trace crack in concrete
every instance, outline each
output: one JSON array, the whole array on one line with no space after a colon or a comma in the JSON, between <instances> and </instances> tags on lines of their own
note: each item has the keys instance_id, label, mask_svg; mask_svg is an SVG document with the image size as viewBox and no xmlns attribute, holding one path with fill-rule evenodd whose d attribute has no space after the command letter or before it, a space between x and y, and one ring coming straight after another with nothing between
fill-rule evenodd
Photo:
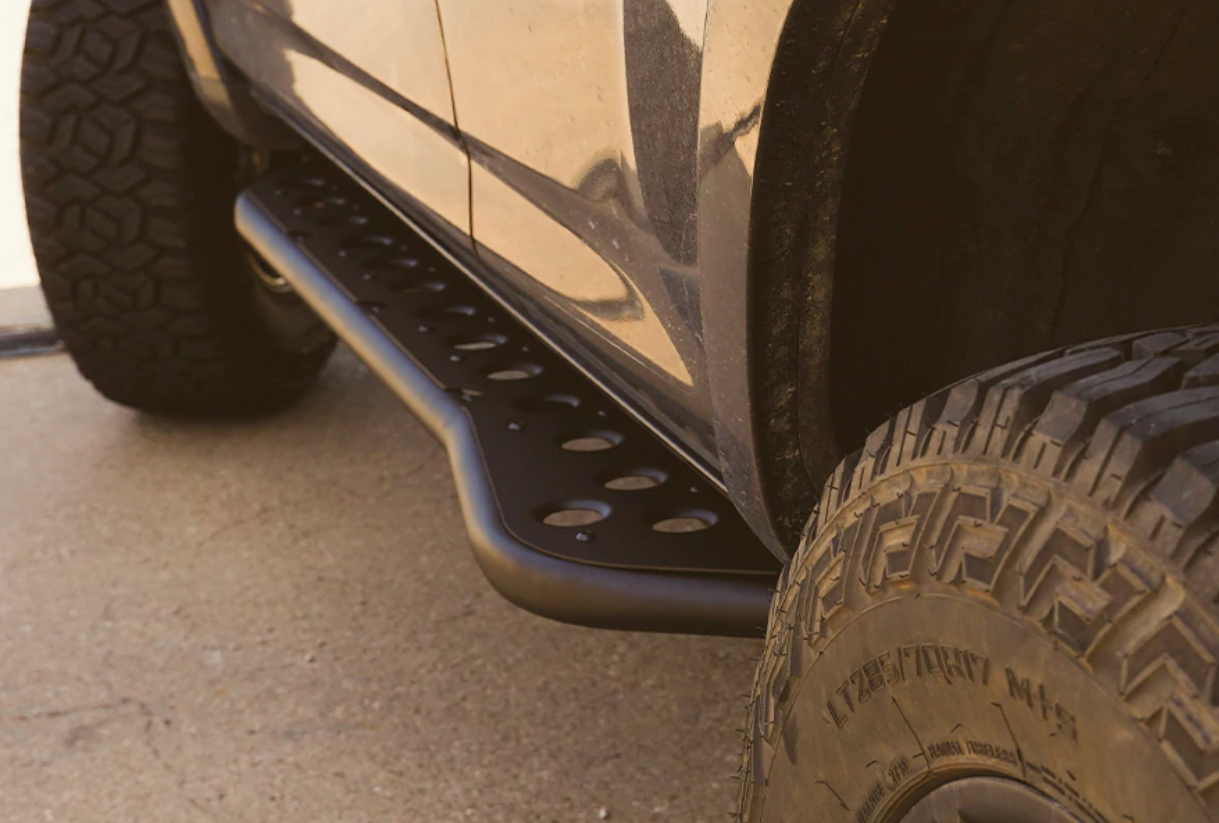
<instances>
[{"instance_id":1,"label":"crack in concrete","mask_svg":"<svg viewBox=\"0 0 1219 823\"><path fill-rule=\"evenodd\" d=\"M186 776L173 766L156 743L153 733L157 718L150 705L143 701L131 698L122 699L136 706L144 718L142 741L152 757L173 781L178 794L183 800L210 820L217 821L222 819L211 809L190 795L186 788Z\"/></svg>"},{"instance_id":2,"label":"crack in concrete","mask_svg":"<svg viewBox=\"0 0 1219 823\"><path fill-rule=\"evenodd\" d=\"M180 797L210 820L217 821L222 819L187 792L185 775L173 766L156 743L153 732L158 718L150 705L145 701L131 697L121 697L113 701L70 706L62 708L33 711L8 716L0 715L0 722L8 721L24 723L63 719L90 712L116 712L126 709L134 709L136 714L143 718L141 742L152 758L172 780Z\"/></svg>"}]
</instances>

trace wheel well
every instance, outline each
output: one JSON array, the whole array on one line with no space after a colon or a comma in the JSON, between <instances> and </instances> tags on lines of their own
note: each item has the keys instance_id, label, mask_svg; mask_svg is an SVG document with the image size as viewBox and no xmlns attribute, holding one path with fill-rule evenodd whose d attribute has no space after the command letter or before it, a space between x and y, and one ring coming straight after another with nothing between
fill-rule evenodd
<instances>
[{"instance_id":1,"label":"wheel well","mask_svg":"<svg viewBox=\"0 0 1219 823\"><path fill-rule=\"evenodd\" d=\"M968 374L1047 348L1129 331L1213 320L1219 312L1219 82L1219 59L1211 46L1219 36L1219 13L1201 3L1120 0L1096 16L1093 3L1056 0L993 2L898 0L879 43L861 97L847 155L834 266L828 394L836 440L843 450L858 448L867 432L903 406Z\"/></svg>"},{"instance_id":2,"label":"wheel well","mask_svg":"<svg viewBox=\"0 0 1219 823\"><path fill-rule=\"evenodd\" d=\"M903 406L974 371L1041 349L1121 332L1216 319L1219 310L1219 93L1219 6L1175 0L1119 0L1099 16L1091 0L862 0L848 4L796 0L776 52L759 137L750 238L751 362L766 471L780 478L772 505L788 525L802 519L841 453L861 447L866 433Z\"/></svg>"}]
</instances>

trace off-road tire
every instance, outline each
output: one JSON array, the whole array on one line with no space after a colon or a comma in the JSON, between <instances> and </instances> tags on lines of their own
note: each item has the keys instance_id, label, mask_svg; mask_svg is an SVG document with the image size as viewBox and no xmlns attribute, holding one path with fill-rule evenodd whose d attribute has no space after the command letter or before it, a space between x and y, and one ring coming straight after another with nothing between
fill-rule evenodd
<instances>
[{"instance_id":1,"label":"off-road tire","mask_svg":"<svg viewBox=\"0 0 1219 823\"><path fill-rule=\"evenodd\" d=\"M972 377L916 403L873 432L862 450L846 458L833 473L776 595L746 723L739 817L744 821L897 821L932 789L977 774L1029 785L1049 807L1082 821L1219 821L1219 607L1219 325L1120 337L1034 356ZM924 806L917 819L993 823L1001 818L955 812L926 819Z\"/></svg>"},{"instance_id":2,"label":"off-road tire","mask_svg":"<svg viewBox=\"0 0 1219 823\"><path fill-rule=\"evenodd\" d=\"M34 0L26 36L20 98L21 157L29 228L42 285L54 321L81 373L112 400L148 411L199 415L230 415L271 410L292 401L312 384L334 346L334 338L293 294L272 294L252 275L233 223L233 204L241 175L241 150L206 114L193 93L174 40L163 0Z\"/></svg>"}]
</instances>

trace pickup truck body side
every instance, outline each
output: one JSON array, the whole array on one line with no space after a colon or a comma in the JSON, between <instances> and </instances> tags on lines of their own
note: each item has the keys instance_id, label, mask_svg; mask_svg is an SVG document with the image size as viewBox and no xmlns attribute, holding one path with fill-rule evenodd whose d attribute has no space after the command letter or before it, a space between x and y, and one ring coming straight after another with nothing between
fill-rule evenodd
<instances>
[{"instance_id":1,"label":"pickup truck body side","mask_svg":"<svg viewBox=\"0 0 1219 823\"><path fill-rule=\"evenodd\" d=\"M754 181L769 79L791 0L760 3L651 0L596 0L575 11L549 0L509 5L413 1L346 6L315 0L255 4L240 0L209 0L206 13L219 48L264 100L386 199L415 218L466 260L481 282L730 494L765 541L779 552L792 535L780 536L767 505L758 446L757 378L745 363L760 331L752 314L749 249Z\"/></svg>"}]
</instances>

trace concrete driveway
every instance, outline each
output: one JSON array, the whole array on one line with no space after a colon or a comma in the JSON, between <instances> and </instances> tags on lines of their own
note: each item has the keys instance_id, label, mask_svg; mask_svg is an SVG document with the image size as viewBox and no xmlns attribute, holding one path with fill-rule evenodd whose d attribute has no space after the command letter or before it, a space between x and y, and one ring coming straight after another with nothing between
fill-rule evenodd
<instances>
[{"instance_id":1,"label":"concrete driveway","mask_svg":"<svg viewBox=\"0 0 1219 823\"><path fill-rule=\"evenodd\" d=\"M0 361L0 815L14 821L541 821L723 821L732 807L740 721L758 642L598 632L549 623L512 608L489 589L469 555L445 458L436 444L351 354L342 349L316 389L298 408L274 418L237 424L184 423L138 415L95 396L64 355ZM24 9L6 1L0 7L0 324L41 317L20 209L15 153L15 77Z\"/></svg>"}]
</instances>

